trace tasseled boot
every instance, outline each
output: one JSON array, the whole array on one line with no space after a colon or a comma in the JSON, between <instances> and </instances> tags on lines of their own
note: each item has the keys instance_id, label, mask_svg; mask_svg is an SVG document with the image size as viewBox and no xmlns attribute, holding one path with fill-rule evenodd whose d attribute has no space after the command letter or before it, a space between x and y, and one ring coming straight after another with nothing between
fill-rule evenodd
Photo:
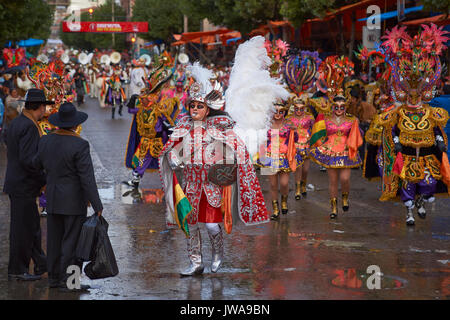
<instances>
[{"instance_id":1,"label":"tasseled boot","mask_svg":"<svg viewBox=\"0 0 450 320\"><path fill-rule=\"evenodd\" d=\"M303 181L303 179L300 183L300 191L302 196L305 197L307 195L306 188L306 181Z\"/></svg>"},{"instance_id":2,"label":"tasseled boot","mask_svg":"<svg viewBox=\"0 0 450 320\"><path fill-rule=\"evenodd\" d=\"M273 200L272 202L273 210L273 214L271 216L271 220L275 220L278 219L280 213L279 209L279 205L278 200Z\"/></svg>"},{"instance_id":3,"label":"tasseled boot","mask_svg":"<svg viewBox=\"0 0 450 320\"><path fill-rule=\"evenodd\" d=\"M347 212L349 209L349 194L348 192L344 192L343 194L342 192L342 208L344 212Z\"/></svg>"},{"instance_id":4,"label":"tasseled boot","mask_svg":"<svg viewBox=\"0 0 450 320\"><path fill-rule=\"evenodd\" d=\"M336 218L338 214L337 205L337 198L335 197L330 199L331 209L330 218L332 219Z\"/></svg>"},{"instance_id":5,"label":"tasseled boot","mask_svg":"<svg viewBox=\"0 0 450 320\"><path fill-rule=\"evenodd\" d=\"M287 202L288 198L288 195L281 195L281 210L282 214L287 214L288 212L288 206Z\"/></svg>"},{"instance_id":6,"label":"tasseled boot","mask_svg":"<svg viewBox=\"0 0 450 320\"><path fill-rule=\"evenodd\" d=\"M296 200L300 200L301 198L301 182L296 182L295 186L296 184L295 198Z\"/></svg>"}]
</instances>

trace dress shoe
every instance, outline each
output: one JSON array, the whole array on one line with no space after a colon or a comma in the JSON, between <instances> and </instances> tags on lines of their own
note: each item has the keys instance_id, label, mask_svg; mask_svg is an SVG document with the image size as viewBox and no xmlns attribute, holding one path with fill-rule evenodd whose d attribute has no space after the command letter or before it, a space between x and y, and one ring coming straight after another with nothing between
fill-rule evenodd
<instances>
[{"instance_id":1,"label":"dress shoe","mask_svg":"<svg viewBox=\"0 0 450 320\"><path fill-rule=\"evenodd\" d=\"M64 282L60 282L56 280L52 279L53 280L49 280L49 288L61 288L66 287L66 284Z\"/></svg>"},{"instance_id":2,"label":"dress shoe","mask_svg":"<svg viewBox=\"0 0 450 320\"><path fill-rule=\"evenodd\" d=\"M15 275L11 274L8 274L8 280L12 280L14 279L20 281L34 281L42 279L40 275L34 275L27 273L23 273L25 274L19 274Z\"/></svg>"},{"instance_id":3,"label":"dress shoe","mask_svg":"<svg viewBox=\"0 0 450 320\"><path fill-rule=\"evenodd\" d=\"M47 214L46 208L43 208L41 213L40 214L41 217L47 217L48 213Z\"/></svg>"},{"instance_id":4,"label":"dress shoe","mask_svg":"<svg viewBox=\"0 0 450 320\"><path fill-rule=\"evenodd\" d=\"M34 274L36 275L40 275L38 276L42 275L47 272L47 266L44 266L40 267L35 267L34 270Z\"/></svg>"}]
</instances>

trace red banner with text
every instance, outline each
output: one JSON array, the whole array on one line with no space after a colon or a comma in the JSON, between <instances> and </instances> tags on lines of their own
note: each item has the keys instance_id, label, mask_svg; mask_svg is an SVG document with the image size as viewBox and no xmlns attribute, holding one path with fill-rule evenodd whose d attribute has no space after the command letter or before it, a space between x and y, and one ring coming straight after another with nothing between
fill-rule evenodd
<instances>
[{"instance_id":1,"label":"red banner with text","mask_svg":"<svg viewBox=\"0 0 450 320\"><path fill-rule=\"evenodd\" d=\"M62 21L63 32L81 32L104 33L144 33L148 32L148 22L72 22Z\"/></svg>"}]
</instances>

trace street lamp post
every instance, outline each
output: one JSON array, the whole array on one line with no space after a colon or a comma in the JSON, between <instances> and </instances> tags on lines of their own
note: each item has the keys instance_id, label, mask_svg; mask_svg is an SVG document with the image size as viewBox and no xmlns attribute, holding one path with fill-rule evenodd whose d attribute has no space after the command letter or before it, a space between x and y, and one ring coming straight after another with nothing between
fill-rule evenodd
<instances>
[{"instance_id":1,"label":"street lamp post","mask_svg":"<svg viewBox=\"0 0 450 320\"><path fill-rule=\"evenodd\" d=\"M115 21L114 16L114 4L115 0L110 1L112 2L112 22L114 22ZM115 45L115 34L113 31L112 36L112 46L114 49Z\"/></svg>"}]
</instances>

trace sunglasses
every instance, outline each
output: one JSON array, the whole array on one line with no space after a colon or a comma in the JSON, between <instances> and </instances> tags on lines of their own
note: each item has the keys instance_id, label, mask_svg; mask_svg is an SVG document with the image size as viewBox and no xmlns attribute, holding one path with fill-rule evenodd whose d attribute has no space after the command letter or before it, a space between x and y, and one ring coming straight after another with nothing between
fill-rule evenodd
<instances>
[{"instance_id":1,"label":"sunglasses","mask_svg":"<svg viewBox=\"0 0 450 320\"><path fill-rule=\"evenodd\" d=\"M204 105L200 104L191 104L190 107L190 109L195 109L199 110L204 109Z\"/></svg>"},{"instance_id":2,"label":"sunglasses","mask_svg":"<svg viewBox=\"0 0 450 320\"><path fill-rule=\"evenodd\" d=\"M347 108L344 106L340 106L336 105L335 107L334 105L334 110L336 111L340 110L343 111Z\"/></svg>"},{"instance_id":3,"label":"sunglasses","mask_svg":"<svg viewBox=\"0 0 450 320\"><path fill-rule=\"evenodd\" d=\"M274 113L278 114L285 114L285 111L283 110L279 110Z\"/></svg>"}]
</instances>

